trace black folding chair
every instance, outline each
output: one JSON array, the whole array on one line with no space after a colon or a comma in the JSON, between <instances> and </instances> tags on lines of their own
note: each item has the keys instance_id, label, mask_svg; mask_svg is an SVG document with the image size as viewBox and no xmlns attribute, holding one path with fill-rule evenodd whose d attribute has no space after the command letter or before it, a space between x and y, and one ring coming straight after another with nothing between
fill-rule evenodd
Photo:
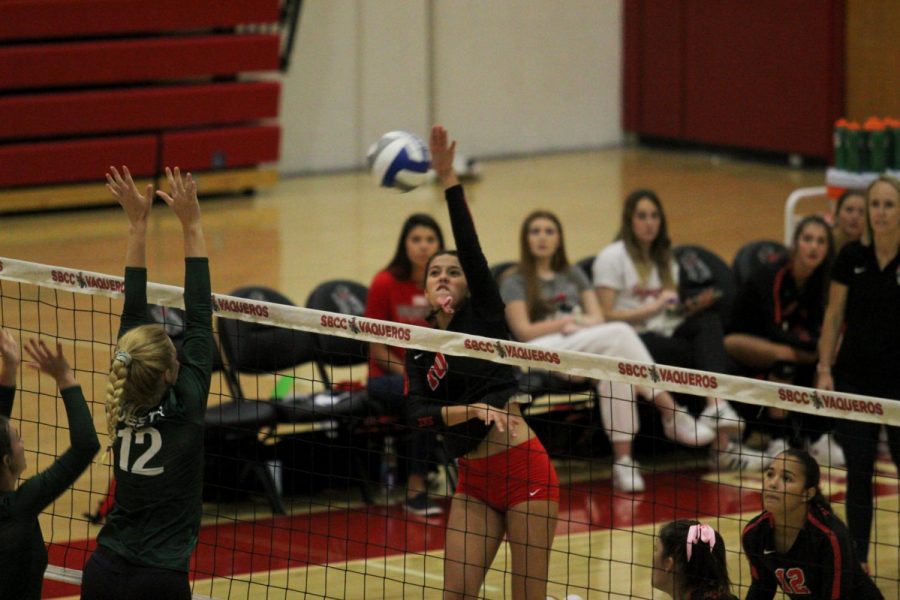
<instances>
[{"instance_id":1,"label":"black folding chair","mask_svg":"<svg viewBox=\"0 0 900 600\"><path fill-rule=\"evenodd\" d=\"M576 265L593 285L593 265L597 255L591 255L581 259L577 261Z\"/></svg>"},{"instance_id":2,"label":"black folding chair","mask_svg":"<svg viewBox=\"0 0 900 600\"><path fill-rule=\"evenodd\" d=\"M737 251L732 264L732 268L738 287L743 286L759 268L771 265L782 265L788 258L788 249L780 242L769 240L757 240L746 244Z\"/></svg>"},{"instance_id":3,"label":"black folding chair","mask_svg":"<svg viewBox=\"0 0 900 600\"><path fill-rule=\"evenodd\" d=\"M179 360L183 360L183 342L185 323L185 312L181 309L152 304L148 306L148 315L150 320L156 323L163 325L167 335L172 341L176 349L177 355ZM217 345L213 350L213 363L212 372L224 371L224 365L220 350Z\"/></svg>"},{"instance_id":4,"label":"black folding chair","mask_svg":"<svg viewBox=\"0 0 900 600\"><path fill-rule=\"evenodd\" d=\"M395 447L394 439L404 428L397 416L389 415L371 403L366 393L356 383L364 378L353 378L348 382L335 382L335 368L349 368L352 377L354 368L368 363L368 343L351 338L322 335L314 335L314 356L321 379L327 391L342 399L336 404L350 434L350 442L355 445L361 439L362 447L352 447L350 453L351 471L365 501L372 504L375 500L371 487L374 478L372 469L367 458L374 453L380 457L379 468L385 459L385 450ZM336 279L321 283L312 291L306 302L307 308L348 315L351 319L346 323L349 330L353 330L353 317L360 317L364 314L368 291L367 287L351 280Z\"/></svg>"},{"instance_id":5,"label":"black folding chair","mask_svg":"<svg viewBox=\"0 0 900 600\"><path fill-rule=\"evenodd\" d=\"M682 245L674 248L673 252L679 268L679 294L682 299L689 298L708 288L713 288L721 294L719 300L712 307L720 316L723 326L727 326L737 294L737 285L734 274L729 266L717 255L704 247L695 245Z\"/></svg>"},{"instance_id":6,"label":"black folding chair","mask_svg":"<svg viewBox=\"0 0 900 600\"><path fill-rule=\"evenodd\" d=\"M326 388L332 388L334 367L352 367L368 363L368 343L351 338L333 336L313 335L313 355ZM353 317L360 317L364 314L368 290L364 285L352 281L337 279L319 284L311 293L306 302L307 308L344 314Z\"/></svg>"},{"instance_id":7,"label":"black folding chair","mask_svg":"<svg viewBox=\"0 0 900 600\"><path fill-rule=\"evenodd\" d=\"M208 408L206 419L207 456L211 459L208 474L211 481L229 481L223 488L245 489L249 475L260 485L274 512L283 515L286 511L273 468L278 464L275 450L259 441L272 431L283 418L279 405L267 399L252 399L247 397L241 385L240 374L270 374L313 361L313 341L310 333L220 317L217 321L220 341L226 362L225 367L226 378L233 400ZM289 299L278 292L264 287L244 287L230 294L237 297L288 305L294 305Z\"/></svg>"},{"instance_id":8,"label":"black folding chair","mask_svg":"<svg viewBox=\"0 0 900 600\"><path fill-rule=\"evenodd\" d=\"M491 273L495 281L500 285L504 277L509 274L518 263L515 261L503 261L496 263L490 267Z\"/></svg>"}]
</instances>

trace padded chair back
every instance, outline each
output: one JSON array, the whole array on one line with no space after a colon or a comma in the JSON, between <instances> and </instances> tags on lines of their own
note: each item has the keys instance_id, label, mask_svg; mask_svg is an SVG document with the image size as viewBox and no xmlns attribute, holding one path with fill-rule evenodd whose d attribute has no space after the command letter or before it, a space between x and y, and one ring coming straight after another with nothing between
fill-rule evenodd
<instances>
[{"instance_id":1,"label":"padded chair back","mask_svg":"<svg viewBox=\"0 0 900 600\"><path fill-rule=\"evenodd\" d=\"M238 372L267 373L282 370L313 360L312 334L291 329L219 317L217 324L222 351L228 363L225 370L234 401L210 406L205 416L206 430L207 465L206 482L211 489L216 487L208 481L217 481L227 474L227 483L221 484L228 489L245 489L255 481L261 486L275 514L286 514L286 508L272 473L266 460L274 456L271 449L260 443L259 432L270 429L284 419L278 404L265 400L247 401L240 384ZM292 302L280 293L265 287L251 286L232 291L231 296L292 306Z\"/></svg>"},{"instance_id":2,"label":"padded chair back","mask_svg":"<svg viewBox=\"0 0 900 600\"><path fill-rule=\"evenodd\" d=\"M708 249L694 245L686 245L673 248L674 255L679 267L679 293L682 298L689 298L710 287L720 290L722 296L714 306L722 320L725 326L730 317L737 293L737 286L734 275L730 267L719 257Z\"/></svg>"},{"instance_id":3,"label":"padded chair back","mask_svg":"<svg viewBox=\"0 0 900 600\"><path fill-rule=\"evenodd\" d=\"M337 279L324 282L317 286L310 295L306 303L307 308L361 317L365 311L367 296L367 287L354 281ZM368 343L349 338L323 335L314 335L314 352L316 360L322 365L348 366L362 363L368 360Z\"/></svg>"},{"instance_id":4,"label":"padded chair back","mask_svg":"<svg viewBox=\"0 0 900 600\"><path fill-rule=\"evenodd\" d=\"M511 271L513 267L517 265L517 261L503 261L495 264L490 267L491 273L495 281L499 286L502 282L502 279Z\"/></svg>"},{"instance_id":5,"label":"padded chair back","mask_svg":"<svg viewBox=\"0 0 900 600\"><path fill-rule=\"evenodd\" d=\"M235 399L244 399L238 374L242 372L253 373L275 372L314 360L312 333L225 318L218 318L217 325L222 352L228 363L225 371L228 376L228 384ZM293 302L278 292L265 287L250 286L235 290L230 295L237 297L293 306Z\"/></svg>"},{"instance_id":6,"label":"padded chair back","mask_svg":"<svg viewBox=\"0 0 900 600\"><path fill-rule=\"evenodd\" d=\"M593 265L597 255L592 255L581 259L575 264L586 276L588 280L593 284Z\"/></svg>"},{"instance_id":7,"label":"padded chair back","mask_svg":"<svg viewBox=\"0 0 900 600\"><path fill-rule=\"evenodd\" d=\"M307 332L232 319L218 318L218 329L223 351L231 366L242 372L274 372L295 366L313 360L313 335ZM233 291L230 295L236 297L294 306L292 301L277 291L259 286L249 286Z\"/></svg>"},{"instance_id":8,"label":"padded chair back","mask_svg":"<svg viewBox=\"0 0 900 600\"><path fill-rule=\"evenodd\" d=\"M758 240L744 245L737 252L733 260L732 269L739 287L744 285L760 267L771 265L781 265L787 260L788 252L787 248L779 242L770 240Z\"/></svg>"},{"instance_id":9,"label":"padded chair back","mask_svg":"<svg viewBox=\"0 0 900 600\"><path fill-rule=\"evenodd\" d=\"M176 348L178 360L184 361L183 348L185 325L185 314L184 310L160 305L150 304L148 307L148 315L151 321L163 325L168 336L172 341ZM213 348L213 372L222 370L224 366L221 353L219 347Z\"/></svg>"}]
</instances>

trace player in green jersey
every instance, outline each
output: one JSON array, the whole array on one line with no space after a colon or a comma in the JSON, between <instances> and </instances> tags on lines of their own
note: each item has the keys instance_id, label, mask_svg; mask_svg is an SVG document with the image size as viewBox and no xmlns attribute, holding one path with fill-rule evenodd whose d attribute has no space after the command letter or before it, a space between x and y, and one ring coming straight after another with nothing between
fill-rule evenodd
<instances>
[{"instance_id":1,"label":"player in green jersey","mask_svg":"<svg viewBox=\"0 0 900 600\"><path fill-rule=\"evenodd\" d=\"M161 325L153 324L147 312L145 243L148 218L153 198L152 185L141 194L125 166L121 173L113 167L107 175L108 187L124 209L129 221L125 276L125 299L117 346L110 371L106 402L109 442L112 452L116 485L114 505L97 540L99 546L84 569L82 599L190 598L189 559L197 541L200 524L203 468L203 426L213 361L212 314L209 267L195 182L189 173L183 178L178 168L166 171L171 193L156 192L172 209L182 225L185 253L184 301L186 312L182 361Z\"/></svg>"},{"instance_id":2,"label":"player in green jersey","mask_svg":"<svg viewBox=\"0 0 900 600\"><path fill-rule=\"evenodd\" d=\"M44 572L48 563L48 556L38 518L41 511L74 483L90 463L100 447L90 413L79 385L75 379L58 342L55 353L42 341L31 340L25 349L32 360L32 366L53 377L58 384L68 418L71 447L48 468L16 487L19 478L26 468L25 448L19 432L9 421L16 389L16 378L20 360L19 346L9 331L0 330L0 600L27 600L40 599Z\"/></svg>"}]
</instances>

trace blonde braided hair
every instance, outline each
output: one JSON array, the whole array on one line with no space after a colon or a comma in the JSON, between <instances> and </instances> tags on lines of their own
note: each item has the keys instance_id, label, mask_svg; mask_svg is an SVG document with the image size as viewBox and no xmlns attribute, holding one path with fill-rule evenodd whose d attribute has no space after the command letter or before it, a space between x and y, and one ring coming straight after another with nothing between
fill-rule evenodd
<instances>
[{"instance_id":1,"label":"blonde braided hair","mask_svg":"<svg viewBox=\"0 0 900 600\"><path fill-rule=\"evenodd\" d=\"M161 325L143 325L130 330L120 338L110 369L106 393L106 403L105 407L110 448L115 441L117 426L119 422L142 411L156 406L160 401L167 386L164 376L166 371L176 367L176 356L174 346Z\"/></svg>"}]
</instances>

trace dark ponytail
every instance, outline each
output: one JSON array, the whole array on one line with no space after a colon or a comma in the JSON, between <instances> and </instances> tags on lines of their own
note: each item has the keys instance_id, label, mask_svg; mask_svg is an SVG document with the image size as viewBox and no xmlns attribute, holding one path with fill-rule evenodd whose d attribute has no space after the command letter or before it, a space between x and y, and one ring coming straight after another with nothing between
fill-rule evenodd
<instances>
[{"instance_id":1,"label":"dark ponytail","mask_svg":"<svg viewBox=\"0 0 900 600\"><path fill-rule=\"evenodd\" d=\"M731 594L731 585L727 570L725 542L719 533L695 520L679 519L666 524L659 532L659 537L662 544L664 557L673 557L675 582L677 588L690 591L694 597L701 598L707 595L723 595L727 597ZM689 559L687 548L691 544L691 554ZM698 533L698 529L704 532L702 536ZM697 534L696 539L688 534Z\"/></svg>"},{"instance_id":2,"label":"dark ponytail","mask_svg":"<svg viewBox=\"0 0 900 600\"><path fill-rule=\"evenodd\" d=\"M810 455L807 451L790 448L782 452L784 456L794 458L803 465L804 471L804 489L815 488L815 494L809 501L810 505L815 507L827 514L833 513L832 507L822 494L819 486L821 477L820 468L815 458Z\"/></svg>"}]
</instances>

